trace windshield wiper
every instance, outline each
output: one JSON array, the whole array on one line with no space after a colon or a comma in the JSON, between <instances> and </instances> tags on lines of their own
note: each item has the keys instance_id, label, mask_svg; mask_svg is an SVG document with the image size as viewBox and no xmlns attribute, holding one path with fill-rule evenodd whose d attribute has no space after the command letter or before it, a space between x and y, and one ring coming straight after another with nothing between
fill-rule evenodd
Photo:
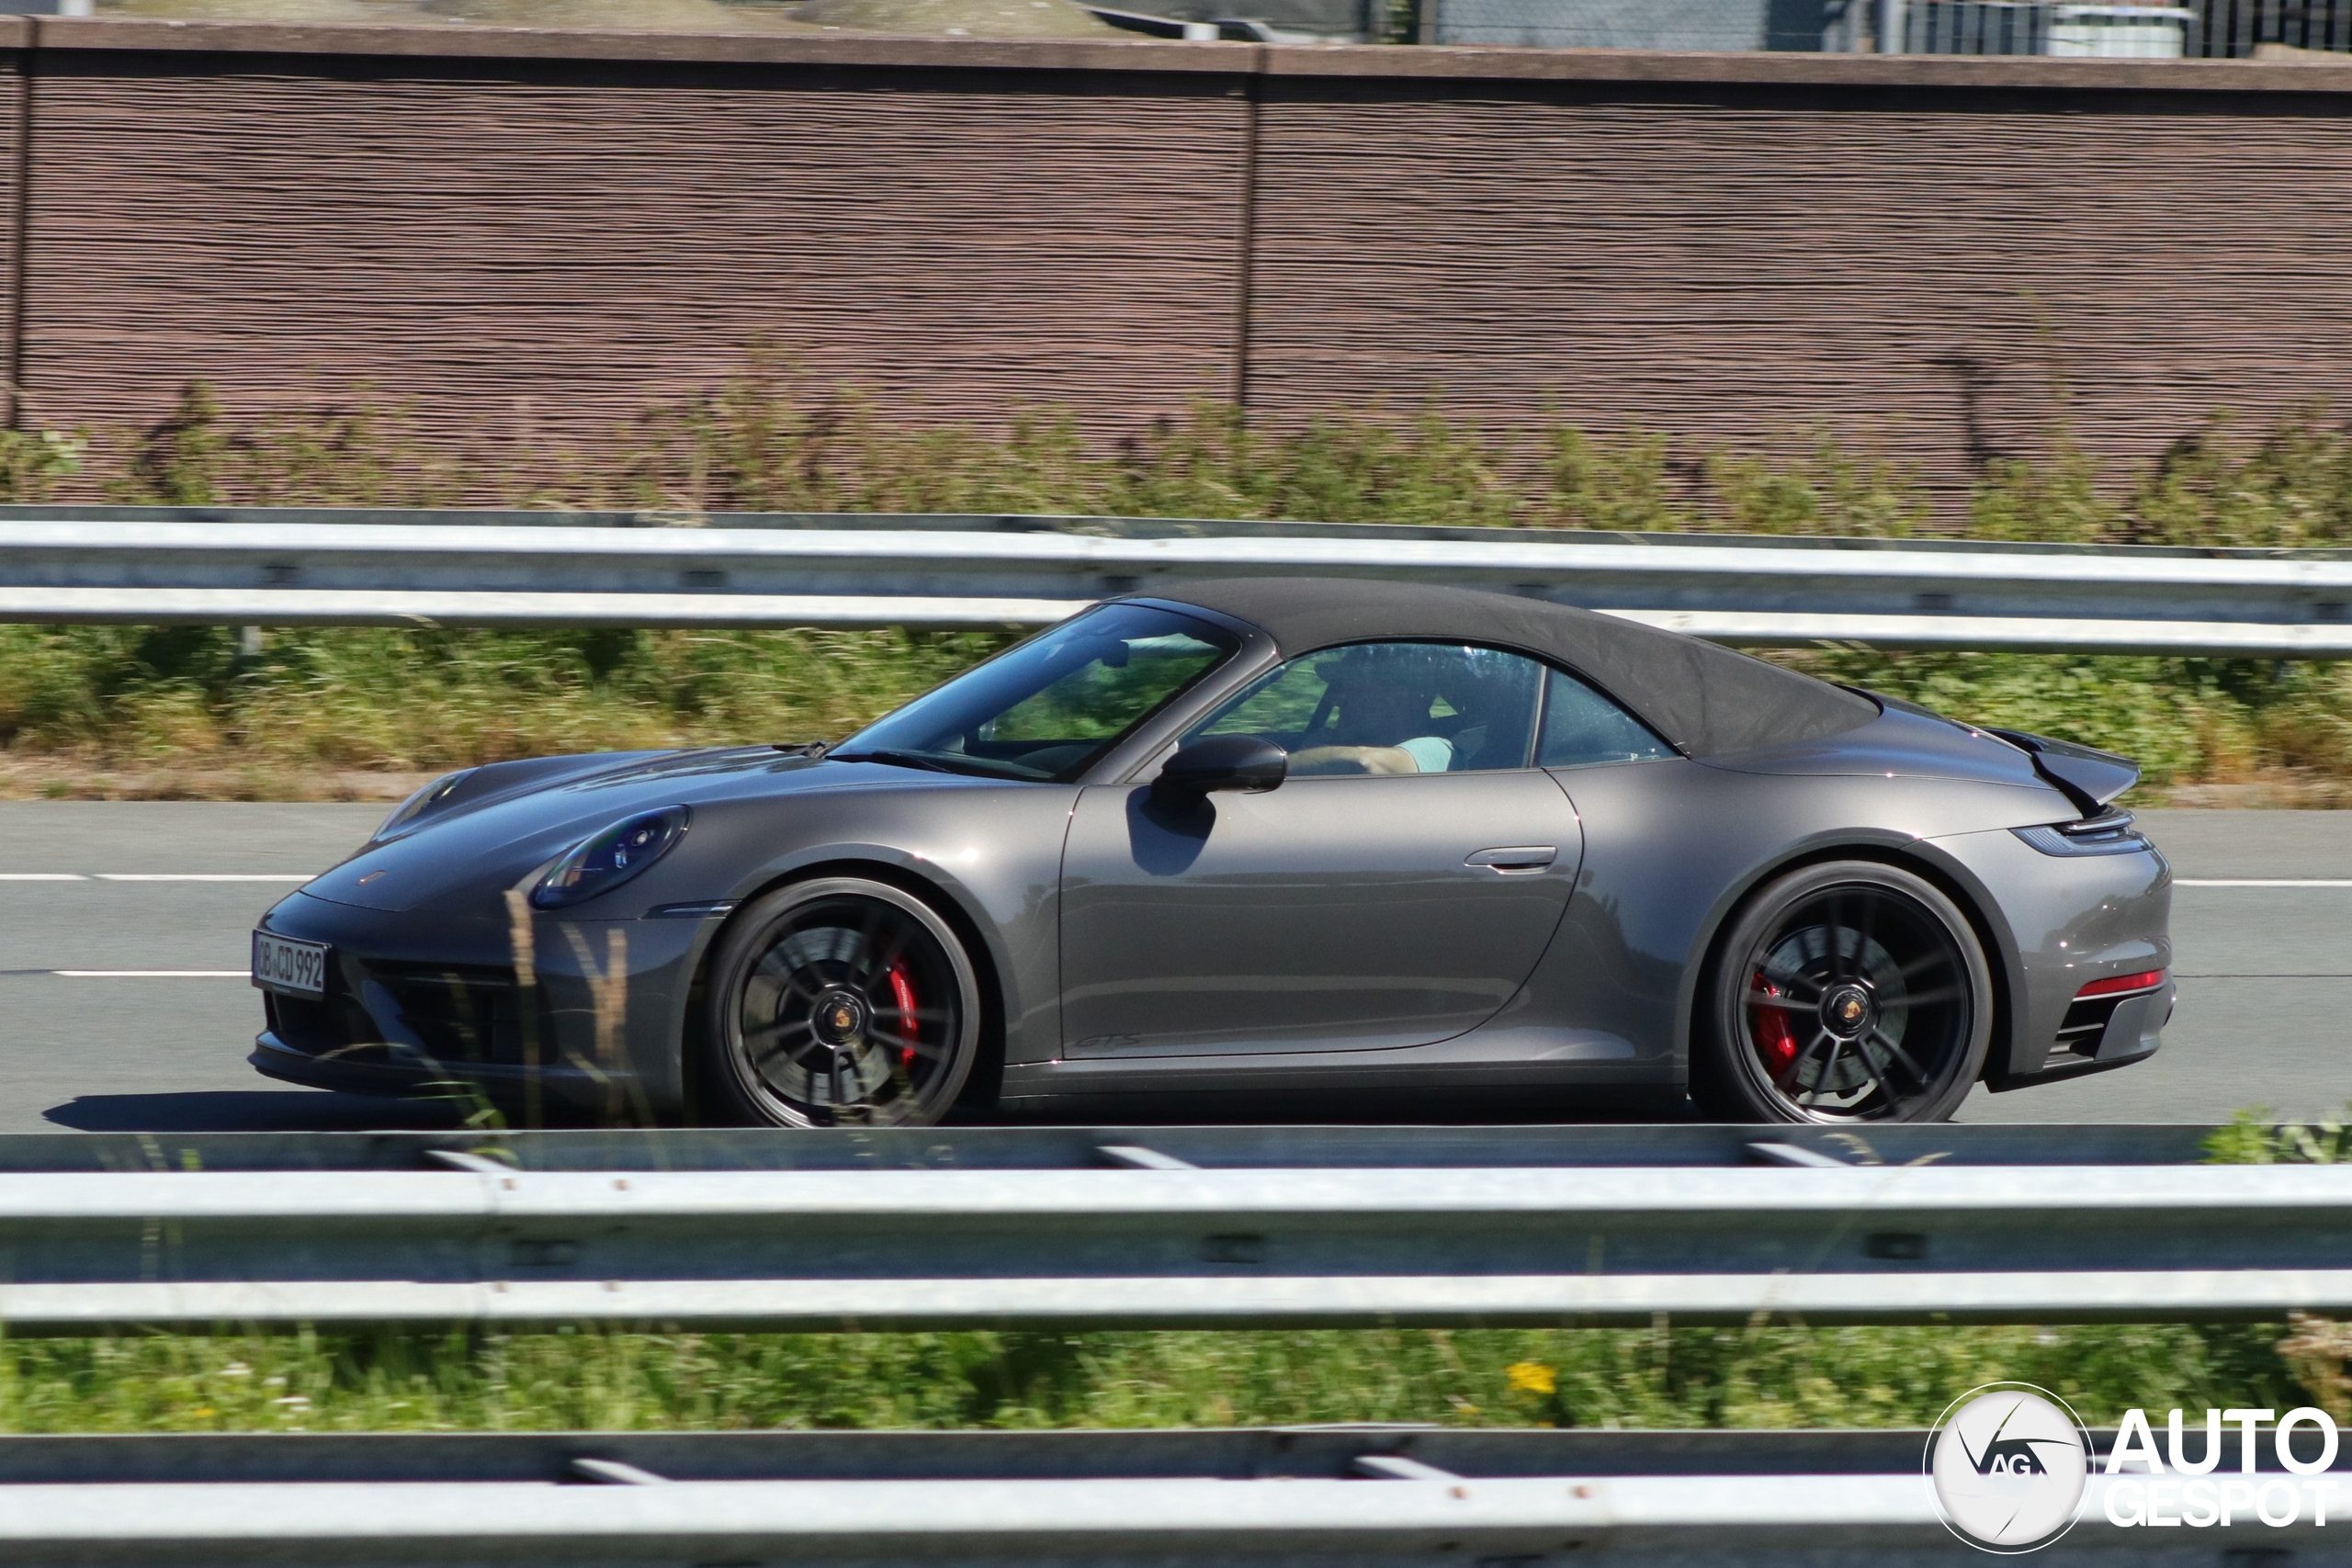
<instances>
[{"instance_id":1,"label":"windshield wiper","mask_svg":"<svg viewBox=\"0 0 2352 1568\"><path fill-rule=\"evenodd\" d=\"M944 773L954 773L960 771L916 752L885 749L829 752L827 760L848 761L873 761Z\"/></svg>"},{"instance_id":2,"label":"windshield wiper","mask_svg":"<svg viewBox=\"0 0 2352 1568\"><path fill-rule=\"evenodd\" d=\"M1021 782L1043 779L1049 775L1009 761L889 749L865 749L854 751L828 751L827 761L872 761L957 775Z\"/></svg>"}]
</instances>

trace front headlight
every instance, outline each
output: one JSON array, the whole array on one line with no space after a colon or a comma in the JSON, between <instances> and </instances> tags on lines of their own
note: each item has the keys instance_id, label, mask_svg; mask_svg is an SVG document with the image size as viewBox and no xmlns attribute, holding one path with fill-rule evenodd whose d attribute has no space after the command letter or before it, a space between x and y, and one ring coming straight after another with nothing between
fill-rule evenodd
<instances>
[{"instance_id":1,"label":"front headlight","mask_svg":"<svg viewBox=\"0 0 2352 1568\"><path fill-rule=\"evenodd\" d=\"M678 806L634 817L597 833L575 848L544 876L531 894L531 902L540 909L573 906L599 896L645 870L684 836L690 818L688 807Z\"/></svg>"},{"instance_id":2,"label":"front headlight","mask_svg":"<svg viewBox=\"0 0 2352 1568\"><path fill-rule=\"evenodd\" d=\"M411 795L388 817L371 837L370 842L386 839L413 822L447 798L475 769L466 769L448 773L431 782Z\"/></svg>"}]
</instances>

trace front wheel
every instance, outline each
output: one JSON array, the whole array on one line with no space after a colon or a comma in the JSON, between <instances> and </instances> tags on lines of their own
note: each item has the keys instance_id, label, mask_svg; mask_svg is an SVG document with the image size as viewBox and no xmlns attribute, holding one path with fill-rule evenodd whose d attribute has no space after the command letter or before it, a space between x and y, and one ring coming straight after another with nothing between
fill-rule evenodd
<instances>
[{"instance_id":1,"label":"front wheel","mask_svg":"<svg viewBox=\"0 0 2352 1568\"><path fill-rule=\"evenodd\" d=\"M1952 1115L1982 1071L1992 1034L1993 996L1989 964L1967 919L1945 894L1917 874L1876 863L1841 861L1802 868L1768 886L1743 909L1717 947L1694 1018L1693 1090L1708 1111L1724 1120L1757 1122L1935 1122Z\"/></svg>"},{"instance_id":2,"label":"front wheel","mask_svg":"<svg viewBox=\"0 0 2352 1568\"><path fill-rule=\"evenodd\" d=\"M740 914L722 941L711 974L704 1081L712 1102L706 1109L732 1122L798 1127L933 1124L953 1106L971 1072L978 1049L980 1010L975 970L956 934L932 908L898 886L842 876L792 885L765 896Z\"/></svg>"}]
</instances>

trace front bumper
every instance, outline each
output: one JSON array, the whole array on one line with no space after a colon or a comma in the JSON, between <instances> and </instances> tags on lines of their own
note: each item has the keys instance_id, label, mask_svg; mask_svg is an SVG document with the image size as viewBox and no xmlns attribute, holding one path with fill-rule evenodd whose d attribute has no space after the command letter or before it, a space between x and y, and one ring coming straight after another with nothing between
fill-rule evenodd
<instances>
[{"instance_id":1,"label":"front bumper","mask_svg":"<svg viewBox=\"0 0 2352 1568\"><path fill-rule=\"evenodd\" d=\"M258 1071L281 1080L356 1092L402 1095L431 1094L465 1083L501 1104L521 1102L532 1082L552 1096L605 1115L664 1115L679 1108L684 1015L691 974L719 918L588 921L537 917L525 946L503 922L459 919L424 911L375 911L295 894L271 910L261 924L274 934L323 943L330 949L323 995L314 998L263 989L264 1028L248 1060Z\"/></svg>"},{"instance_id":2,"label":"front bumper","mask_svg":"<svg viewBox=\"0 0 2352 1568\"><path fill-rule=\"evenodd\" d=\"M306 1087L358 1094L406 1098L447 1098L461 1086L469 1086L503 1109L524 1105L532 1080L567 1103L587 1110L606 1111L616 1086L608 1075L601 1079L575 1068L554 1065L536 1069L477 1062L447 1063L398 1047L322 1054L297 1047L269 1030L259 1034L247 1062L266 1077Z\"/></svg>"}]
</instances>

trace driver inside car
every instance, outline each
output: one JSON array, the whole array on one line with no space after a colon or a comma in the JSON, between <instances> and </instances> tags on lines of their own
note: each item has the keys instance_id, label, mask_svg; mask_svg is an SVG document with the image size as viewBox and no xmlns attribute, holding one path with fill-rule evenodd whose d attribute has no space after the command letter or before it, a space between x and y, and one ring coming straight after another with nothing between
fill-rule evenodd
<instances>
[{"instance_id":1,"label":"driver inside car","mask_svg":"<svg viewBox=\"0 0 2352 1568\"><path fill-rule=\"evenodd\" d=\"M1452 740L1429 732L1436 691L1430 672L1353 659L1340 661L1327 686L1325 723L1310 726L1310 731L1328 728L1340 742L1310 747L1293 752L1289 770L1295 773L1346 773L1396 774L1445 772L1452 766L1456 750Z\"/></svg>"}]
</instances>

